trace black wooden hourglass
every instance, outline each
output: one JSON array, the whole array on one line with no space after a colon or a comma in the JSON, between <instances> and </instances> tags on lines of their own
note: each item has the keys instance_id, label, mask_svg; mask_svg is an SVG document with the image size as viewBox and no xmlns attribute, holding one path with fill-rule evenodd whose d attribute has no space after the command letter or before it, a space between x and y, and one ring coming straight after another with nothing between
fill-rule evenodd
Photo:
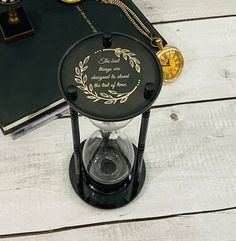
<instances>
[{"instance_id":1,"label":"black wooden hourglass","mask_svg":"<svg viewBox=\"0 0 236 241\"><path fill-rule=\"evenodd\" d=\"M71 183L76 193L85 201L91 205L102 208L115 208L123 206L135 198L140 191L144 183L146 172L143 157L144 152L151 106L156 99L161 89L162 83L162 71L158 59L147 47L137 40L125 35L114 33L106 33L89 36L74 45L67 51L60 64L58 74L59 86L64 98L70 106L74 149L74 153L71 159L69 171ZM142 117L138 145L137 148L120 129L128 124L132 119L142 113ZM78 116L78 112L89 118L94 125L99 128L88 139L81 143Z\"/></svg>"}]
</instances>

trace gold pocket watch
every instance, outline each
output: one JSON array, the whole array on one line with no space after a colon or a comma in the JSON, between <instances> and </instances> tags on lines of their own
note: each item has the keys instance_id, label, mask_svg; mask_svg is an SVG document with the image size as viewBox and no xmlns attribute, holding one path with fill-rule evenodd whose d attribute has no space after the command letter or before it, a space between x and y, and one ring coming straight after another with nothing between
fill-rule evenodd
<instances>
[{"instance_id":1,"label":"gold pocket watch","mask_svg":"<svg viewBox=\"0 0 236 241\"><path fill-rule=\"evenodd\" d=\"M168 46L163 47L163 43L161 38L154 38L151 43L153 47L158 47L159 51L156 54L161 64L163 71L163 81L166 83L171 83L175 81L181 74L184 66L184 59L179 49L175 48L177 47L166 45Z\"/></svg>"}]
</instances>

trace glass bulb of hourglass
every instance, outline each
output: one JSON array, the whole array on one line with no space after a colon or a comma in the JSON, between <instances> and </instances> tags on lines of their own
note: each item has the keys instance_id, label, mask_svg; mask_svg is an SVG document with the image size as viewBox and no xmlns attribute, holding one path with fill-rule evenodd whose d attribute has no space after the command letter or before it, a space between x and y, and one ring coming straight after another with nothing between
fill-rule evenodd
<instances>
[{"instance_id":1,"label":"glass bulb of hourglass","mask_svg":"<svg viewBox=\"0 0 236 241\"><path fill-rule=\"evenodd\" d=\"M115 128L111 123L105 122L106 128L102 130L98 130L93 133L90 138L88 138L85 144L83 151L83 160L85 169L89 176L96 181L100 183L109 185L118 183L128 177L133 167L135 154L133 146L131 142L126 135L116 130L110 131Z\"/></svg>"},{"instance_id":2,"label":"glass bulb of hourglass","mask_svg":"<svg viewBox=\"0 0 236 241\"><path fill-rule=\"evenodd\" d=\"M106 122L98 121L91 119L90 118L91 123L100 129L104 130L105 131L113 131L118 130L124 127L129 124L132 120L133 119L125 120L127 121L111 122Z\"/></svg>"}]
</instances>

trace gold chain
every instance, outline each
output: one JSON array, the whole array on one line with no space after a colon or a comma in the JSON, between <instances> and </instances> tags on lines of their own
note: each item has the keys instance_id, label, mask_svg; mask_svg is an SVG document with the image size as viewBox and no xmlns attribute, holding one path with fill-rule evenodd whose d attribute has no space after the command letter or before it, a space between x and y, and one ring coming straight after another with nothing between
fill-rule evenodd
<instances>
[{"instance_id":1,"label":"gold chain","mask_svg":"<svg viewBox=\"0 0 236 241\"><path fill-rule=\"evenodd\" d=\"M119 0L102 0L102 3L114 5L118 6L124 13L130 21L140 33L147 37L151 42L152 46L161 48L160 47L159 42L160 44L160 39L162 43L162 40L158 37L153 37L150 31L144 24L136 14L125 4Z\"/></svg>"}]
</instances>

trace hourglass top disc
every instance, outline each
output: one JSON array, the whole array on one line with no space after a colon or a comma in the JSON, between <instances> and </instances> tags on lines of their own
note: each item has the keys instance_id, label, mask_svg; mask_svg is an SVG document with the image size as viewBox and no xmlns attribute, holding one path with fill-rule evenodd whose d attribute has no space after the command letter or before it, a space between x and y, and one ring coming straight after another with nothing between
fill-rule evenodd
<instances>
[{"instance_id":1,"label":"hourglass top disc","mask_svg":"<svg viewBox=\"0 0 236 241\"><path fill-rule=\"evenodd\" d=\"M71 47L64 56L59 66L58 75L58 83L63 96L69 105L78 112L92 119L103 121L120 121L132 118L142 113L150 107L156 99L161 89L162 83L162 70L158 59L148 48L136 39L121 34L113 33L110 40L110 45L108 39L108 45L104 44L104 39L103 34L98 34L90 36L80 41ZM75 86L77 91L77 100L71 100L68 96L67 91L69 86Z\"/></svg>"}]
</instances>

